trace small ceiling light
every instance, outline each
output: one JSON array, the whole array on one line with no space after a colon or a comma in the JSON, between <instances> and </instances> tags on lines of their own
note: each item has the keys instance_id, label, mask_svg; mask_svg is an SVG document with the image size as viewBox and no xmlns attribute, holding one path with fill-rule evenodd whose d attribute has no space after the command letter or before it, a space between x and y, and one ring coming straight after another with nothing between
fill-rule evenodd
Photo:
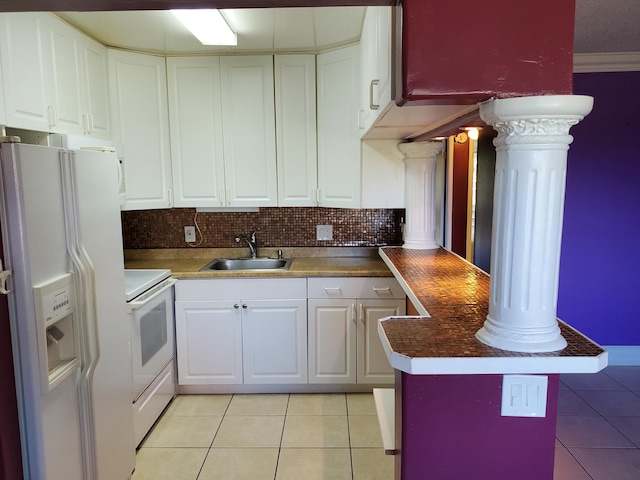
<instances>
[{"instance_id":1,"label":"small ceiling light","mask_svg":"<svg viewBox=\"0 0 640 480\"><path fill-rule=\"evenodd\" d=\"M479 130L483 128L481 127L462 127L459 129L466 131L466 134L467 132L469 138L473 140L478 140L479 136Z\"/></svg>"},{"instance_id":2,"label":"small ceiling light","mask_svg":"<svg viewBox=\"0 0 640 480\"><path fill-rule=\"evenodd\" d=\"M203 45L237 45L237 34L233 32L219 10L215 9L189 9L185 10L170 10L191 32Z\"/></svg>"},{"instance_id":3,"label":"small ceiling light","mask_svg":"<svg viewBox=\"0 0 640 480\"><path fill-rule=\"evenodd\" d=\"M437 137L433 137L429 140L434 141L443 141L448 139L448 137L444 136L435 136Z\"/></svg>"}]
</instances>

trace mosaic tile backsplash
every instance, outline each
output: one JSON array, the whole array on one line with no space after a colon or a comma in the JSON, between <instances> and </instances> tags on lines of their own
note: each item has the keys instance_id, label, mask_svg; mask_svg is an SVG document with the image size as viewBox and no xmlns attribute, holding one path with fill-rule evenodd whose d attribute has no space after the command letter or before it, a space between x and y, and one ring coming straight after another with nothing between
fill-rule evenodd
<instances>
[{"instance_id":1,"label":"mosaic tile backsplash","mask_svg":"<svg viewBox=\"0 0 640 480\"><path fill-rule=\"evenodd\" d=\"M196 246L206 248L227 248L237 246L234 240L237 235L256 231L259 246L272 247L384 246L402 245L401 224L405 209L338 209L314 207L262 208L257 212L196 213L195 209L189 208L130 211L122 212L123 235L124 249L177 248L191 248L184 240L184 226L194 225L194 215L200 231L196 233ZM333 225L333 241L316 241L316 225Z\"/></svg>"}]
</instances>

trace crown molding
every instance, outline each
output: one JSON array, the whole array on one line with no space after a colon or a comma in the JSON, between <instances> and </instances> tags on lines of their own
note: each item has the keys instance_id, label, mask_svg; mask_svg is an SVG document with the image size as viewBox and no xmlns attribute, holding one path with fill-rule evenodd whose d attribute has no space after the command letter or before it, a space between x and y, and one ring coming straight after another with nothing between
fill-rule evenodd
<instances>
[{"instance_id":1,"label":"crown molding","mask_svg":"<svg viewBox=\"0 0 640 480\"><path fill-rule=\"evenodd\" d=\"M580 53L574 54L574 73L611 72L640 71L640 52L621 52L617 53L614 52L610 53L584 54Z\"/></svg>"}]
</instances>

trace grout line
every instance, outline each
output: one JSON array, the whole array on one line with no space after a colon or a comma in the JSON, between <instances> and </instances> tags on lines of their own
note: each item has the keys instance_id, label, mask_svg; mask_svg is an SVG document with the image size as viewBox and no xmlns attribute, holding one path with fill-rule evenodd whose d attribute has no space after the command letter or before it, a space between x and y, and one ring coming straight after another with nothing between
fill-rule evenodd
<instances>
[{"instance_id":1,"label":"grout line","mask_svg":"<svg viewBox=\"0 0 640 480\"><path fill-rule=\"evenodd\" d=\"M278 447L278 453L276 461L276 465L274 473L274 480L276 479L278 471L278 467L280 459L282 448L282 444L284 436L284 431L288 414L288 410L291 398L291 394L289 394L287 398L287 402L284 414L283 423L280 441L280 445Z\"/></svg>"}]
</instances>

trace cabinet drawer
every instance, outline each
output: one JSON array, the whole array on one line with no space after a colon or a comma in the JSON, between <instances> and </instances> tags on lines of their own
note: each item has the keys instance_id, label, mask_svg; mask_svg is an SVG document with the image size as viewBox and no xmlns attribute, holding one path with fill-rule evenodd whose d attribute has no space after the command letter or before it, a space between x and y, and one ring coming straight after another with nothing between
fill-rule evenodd
<instances>
[{"instance_id":1,"label":"cabinet drawer","mask_svg":"<svg viewBox=\"0 0 640 480\"><path fill-rule=\"evenodd\" d=\"M392 277L313 277L308 279L308 298L377 298L381 299L392 298L404 298L405 294L396 279Z\"/></svg>"},{"instance_id":2,"label":"cabinet drawer","mask_svg":"<svg viewBox=\"0 0 640 480\"><path fill-rule=\"evenodd\" d=\"M254 300L271 299L306 299L306 278L274 278L268 279L246 278L226 278L224 279L207 279L181 280L176 284L175 291L177 301L201 301L237 299L250 299Z\"/></svg>"}]
</instances>

